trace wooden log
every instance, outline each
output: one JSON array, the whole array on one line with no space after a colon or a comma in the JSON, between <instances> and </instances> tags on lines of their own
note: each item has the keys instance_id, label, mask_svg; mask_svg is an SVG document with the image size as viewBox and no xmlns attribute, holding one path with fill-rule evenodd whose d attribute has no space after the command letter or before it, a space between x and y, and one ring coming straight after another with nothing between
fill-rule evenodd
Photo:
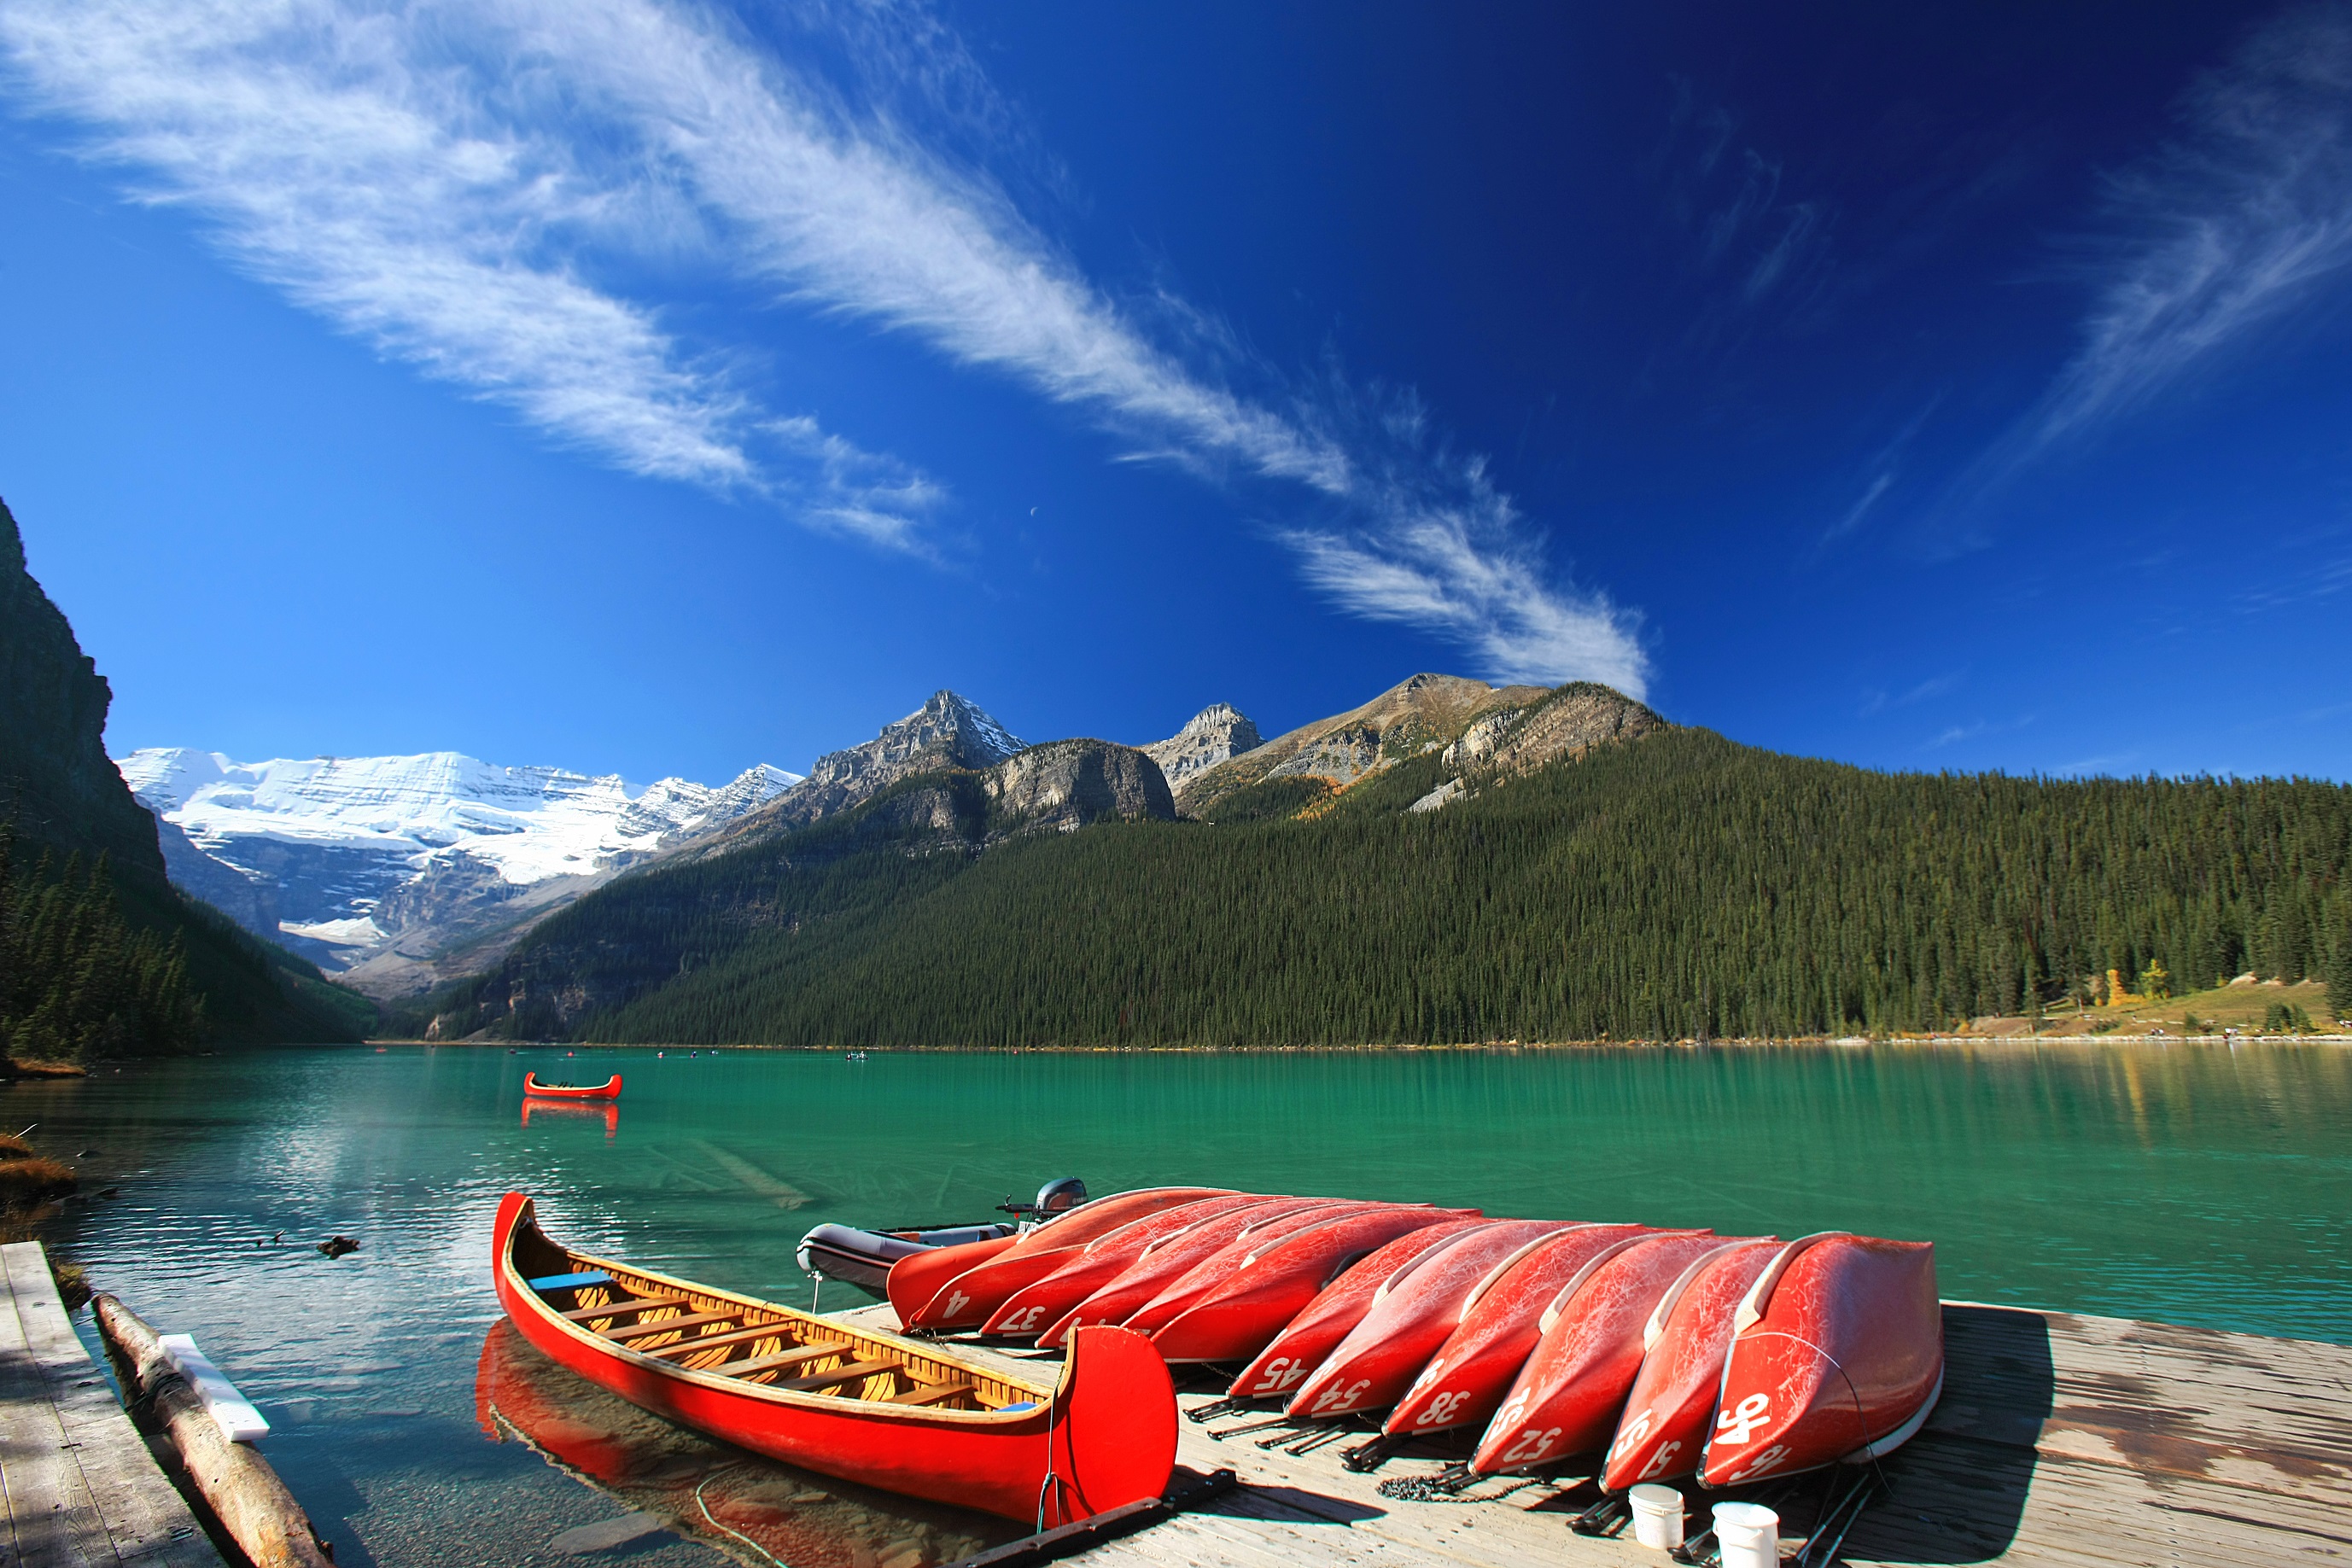
<instances>
[{"instance_id":1,"label":"wooden log","mask_svg":"<svg viewBox=\"0 0 2352 1568\"><path fill-rule=\"evenodd\" d=\"M111 1294L100 1294L91 1302L103 1338L121 1376L134 1421L145 1431L167 1442L193 1489L254 1568L332 1568L331 1556L310 1520L267 1461L248 1447L229 1441L186 1378L176 1370L151 1328Z\"/></svg>"}]
</instances>

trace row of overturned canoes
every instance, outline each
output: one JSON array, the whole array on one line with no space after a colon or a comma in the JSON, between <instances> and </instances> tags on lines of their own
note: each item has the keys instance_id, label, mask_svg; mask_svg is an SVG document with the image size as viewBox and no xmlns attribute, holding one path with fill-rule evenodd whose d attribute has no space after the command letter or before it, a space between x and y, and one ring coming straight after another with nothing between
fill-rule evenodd
<instances>
[{"instance_id":1,"label":"row of overturned canoes","mask_svg":"<svg viewBox=\"0 0 2352 1568\"><path fill-rule=\"evenodd\" d=\"M1885 1453L1919 1429L1941 1388L1944 1346L1931 1245L1830 1233L1789 1241L1622 1223L1489 1218L1474 1210L1171 1186L1111 1195L1019 1235L917 1253L891 1266L887 1293L908 1329L1019 1338L1054 1348L1084 1325L1116 1324L1146 1335L1169 1364L1242 1367L1228 1390L1233 1400L1276 1404L1297 1420L1375 1420L1389 1441L1454 1432L1475 1437L1472 1473L1528 1472L1591 1455L1609 1490L1694 1476L1705 1487L1735 1486Z\"/></svg>"}]
</instances>

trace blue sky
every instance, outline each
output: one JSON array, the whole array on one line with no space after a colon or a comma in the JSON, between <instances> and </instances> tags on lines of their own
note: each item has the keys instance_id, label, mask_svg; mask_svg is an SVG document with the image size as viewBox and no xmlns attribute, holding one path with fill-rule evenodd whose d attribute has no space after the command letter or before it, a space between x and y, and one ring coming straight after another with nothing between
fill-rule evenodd
<instances>
[{"instance_id":1,"label":"blue sky","mask_svg":"<svg viewBox=\"0 0 2352 1568\"><path fill-rule=\"evenodd\" d=\"M912 5L853 1L730 11L658 0L487 0L457 5L0 0L1 480L36 569L116 688L110 746L193 745L245 757L459 749L495 760L719 779L758 759L798 768L953 685L1028 737L1159 738L1210 701L1234 701L1272 732L1349 706L1415 671L1610 682L1745 742L1894 768L2352 774L2352 10L2205 5L1937 6Z\"/></svg>"}]
</instances>

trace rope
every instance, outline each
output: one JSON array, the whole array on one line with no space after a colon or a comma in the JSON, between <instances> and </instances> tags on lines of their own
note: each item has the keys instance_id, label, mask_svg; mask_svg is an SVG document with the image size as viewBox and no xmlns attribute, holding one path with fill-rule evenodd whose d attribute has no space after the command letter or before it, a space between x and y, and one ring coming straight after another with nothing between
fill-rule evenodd
<instances>
[{"instance_id":1,"label":"rope","mask_svg":"<svg viewBox=\"0 0 2352 1568\"><path fill-rule=\"evenodd\" d=\"M704 1488L718 1475L738 1466L730 1463L709 1471L695 1488L693 1497L705 1520L714 1528L740 1542L778 1568L790 1567L750 1537L718 1520L712 1513L703 1496Z\"/></svg>"},{"instance_id":2,"label":"rope","mask_svg":"<svg viewBox=\"0 0 2352 1568\"><path fill-rule=\"evenodd\" d=\"M1842 1364L1823 1348L1802 1337L1784 1331L1769 1330L1754 1330L1748 1337L1783 1337L1811 1350L1835 1369L1847 1385L1856 1409L1858 1425L1863 1434L1858 1448L1867 1448L1876 1440L1872 1437L1866 1414L1856 1387ZM1869 1456L1868 1462L1878 1480L1892 1494L1893 1488L1875 1454Z\"/></svg>"}]
</instances>

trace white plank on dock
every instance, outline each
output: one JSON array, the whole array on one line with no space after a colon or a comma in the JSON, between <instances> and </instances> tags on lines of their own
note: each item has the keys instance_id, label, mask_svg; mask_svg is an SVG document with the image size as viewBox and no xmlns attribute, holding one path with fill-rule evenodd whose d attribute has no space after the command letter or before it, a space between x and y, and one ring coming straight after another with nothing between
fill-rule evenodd
<instances>
[{"instance_id":1,"label":"white plank on dock","mask_svg":"<svg viewBox=\"0 0 2352 1568\"><path fill-rule=\"evenodd\" d=\"M6 1509L5 1568L43 1568L134 1563L156 1568L222 1568L222 1560L202 1532L184 1500L158 1467L71 1327L40 1244L26 1241L0 1247L0 1493Z\"/></svg>"}]
</instances>

